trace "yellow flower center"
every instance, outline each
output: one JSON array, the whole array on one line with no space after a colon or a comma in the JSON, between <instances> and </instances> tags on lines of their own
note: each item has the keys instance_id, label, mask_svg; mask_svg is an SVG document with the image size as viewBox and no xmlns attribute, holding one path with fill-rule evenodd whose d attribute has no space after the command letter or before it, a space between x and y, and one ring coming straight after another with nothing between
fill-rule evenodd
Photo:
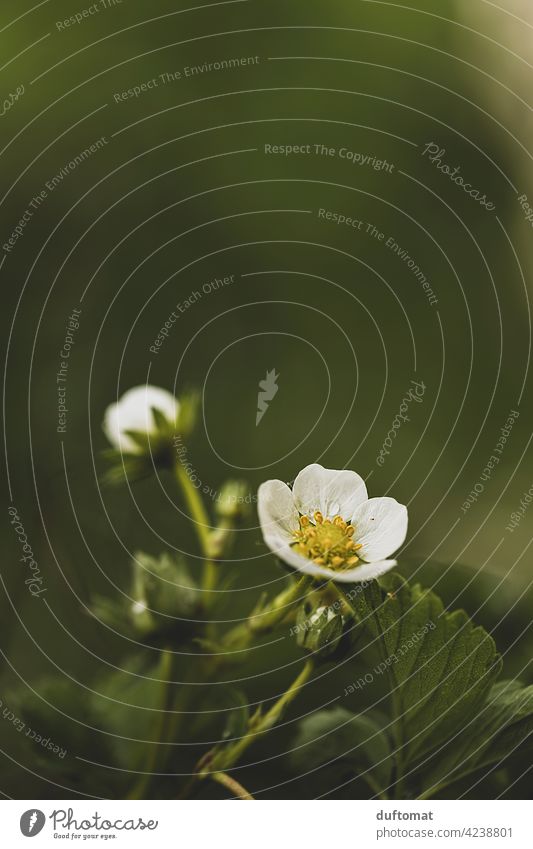
<instances>
[{"instance_id":1,"label":"yellow flower center","mask_svg":"<svg viewBox=\"0 0 533 849\"><path fill-rule=\"evenodd\" d=\"M303 556L308 558L318 565L325 566L336 570L352 567L358 562L359 558L356 553L363 546L354 542L353 538L355 527L338 516L332 520L324 518L318 510L314 515L315 524L313 525L307 516L301 516L299 520L299 529L294 532L295 540L292 544L295 550Z\"/></svg>"}]
</instances>

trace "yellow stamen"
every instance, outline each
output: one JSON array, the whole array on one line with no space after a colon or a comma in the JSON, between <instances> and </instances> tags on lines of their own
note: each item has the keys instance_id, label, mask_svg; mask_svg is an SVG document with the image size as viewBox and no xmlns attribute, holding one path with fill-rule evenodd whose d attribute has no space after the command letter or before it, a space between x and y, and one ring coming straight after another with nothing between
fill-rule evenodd
<instances>
[{"instance_id":1,"label":"yellow stamen","mask_svg":"<svg viewBox=\"0 0 533 849\"><path fill-rule=\"evenodd\" d=\"M361 544L355 542L353 538L356 528L338 515L331 519L324 516L319 510L313 513L315 525L312 524L308 516L300 516L299 521L299 527L294 533L294 545L298 553L309 559L318 565L338 570L351 567L359 562L359 557L354 553L362 548Z\"/></svg>"}]
</instances>

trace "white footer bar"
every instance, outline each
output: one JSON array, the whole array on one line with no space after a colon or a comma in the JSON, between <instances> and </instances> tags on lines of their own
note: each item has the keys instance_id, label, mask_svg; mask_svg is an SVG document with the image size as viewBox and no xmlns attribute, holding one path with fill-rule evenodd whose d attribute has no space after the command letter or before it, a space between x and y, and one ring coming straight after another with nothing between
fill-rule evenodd
<instances>
[{"instance_id":1,"label":"white footer bar","mask_svg":"<svg viewBox=\"0 0 533 849\"><path fill-rule=\"evenodd\" d=\"M217 801L9 801L0 802L1 845L6 847L78 845L169 848L198 846L222 849L321 849L342 845L343 849L366 849L370 846L419 848L430 847L512 847L527 849L533 848L533 829L530 818L531 806L528 801L436 801L432 802L328 801L264 801L253 806L239 800ZM27 843L34 836L35 844Z\"/></svg>"}]
</instances>

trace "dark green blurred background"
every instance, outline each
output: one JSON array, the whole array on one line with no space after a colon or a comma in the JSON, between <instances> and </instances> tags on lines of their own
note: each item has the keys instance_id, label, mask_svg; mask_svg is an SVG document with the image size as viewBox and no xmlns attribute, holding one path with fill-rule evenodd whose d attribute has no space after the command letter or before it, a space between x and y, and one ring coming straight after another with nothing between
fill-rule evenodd
<instances>
[{"instance_id":1,"label":"dark green blurred background","mask_svg":"<svg viewBox=\"0 0 533 849\"><path fill-rule=\"evenodd\" d=\"M418 2L418 9L356 0L215 3L192 12L185 3L123 1L62 30L55 25L89 5L51 1L31 11L30 3L3 0L0 24L3 96L23 85L26 91L2 117L2 245L8 239L34 196L79 153L103 136L107 143L75 168L44 199L1 266L6 343L5 438L10 498L18 510L45 578L47 595L33 600L24 585L19 548L7 516L1 531L5 552L1 606L2 692L41 686L42 678L59 672L66 686L47 695L58 740L69 741L68 774L60 789L39 778L48 767L19 759L13 728L0 722L3 756L0 789L11 796L65 796L81 787L79 755L110 764L106 736L94 730L86 741L77 722L92 699L105 719L106 701L88 690L109 667L126 663L132 647L91 620L84 609L95 593L113 597L129 583L131 555L138 547L155 554L170 547L188 553L200 569L196 543L171 477L113 490L100 488L103 411L122 391L146 381L171 389L201 388L204 417L187 449L202 484L214 494L228 476L245 476L252 492L268 477L290 480L310 461L361 472L372 495L390 494L409 506L410 530L404 550L405 568L492 630L506 655L507 671L530 681L529 605L531 517L527 512L513 534L505 529L532 482L530 345L531 229L516 197L533 194L531 171L530 42L509 1L499 11L488 3ZM224 572L234 578L219 615L233 620L249 610L259 591L280 589L282 577L263 546L253 513ZM254 652L240 676L252 701L280 693L293 674L285 665L297 652L279 644ZM82 310L68 369L66 434L57 433L57 376L67 320L74 308ZM446 151L443 159L497 206L487 212L421 154L432 141ZM413 404L382 468L375 460L413 378L426 384L422 404ZM475 503L465 512L460 508L479 481L511 410L520 411L499 463ZM279 373L279 392L259 426L255 426L258 383L272 367ZM119 720L120 732L138 740L151 736L147 712L130 707ZM197 289L202 295L176 322L157 355L148 350L171 312ZM309 697L317 706L337 696L345 676L340 669L327 673ZM240 57L260 57L254 64L184 77L184 67ZM411 268L385 244L391 236L424 273L438 301L432 306ZM391 171L354 164L336 154L342 148L389 162ZM320 208L364 221L360 230L319 218ZM264 145L310 145L311 154L266 155ZM274 760L253 779L261 789L279 781L279 765ZM114 794L112 771L102 769L93 795ZM156 78L158 85L118 103L113 96ZM205 294L203 284L232 275L234 282ZM336 149L335 156L315 155L314 144ZM287 727L275 738L281 752L292 730ZM190 769L186 747L173 768ZM163 84L159 75L179 71L183 78ZM370 223L386 236L380 241L366 230ZM124 686L123 701L138 703Z\"/></svg>"}]
</instances>

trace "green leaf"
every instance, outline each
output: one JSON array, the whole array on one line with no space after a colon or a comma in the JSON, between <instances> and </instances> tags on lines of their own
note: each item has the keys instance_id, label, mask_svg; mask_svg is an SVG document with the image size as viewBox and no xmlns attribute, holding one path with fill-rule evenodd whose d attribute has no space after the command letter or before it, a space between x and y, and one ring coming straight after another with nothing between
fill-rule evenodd
<instances>
[{"instance_id":1,"label":"green leaf","mask_svg":"<svg viewBox=\"0 0 533 849\"><path fill-rule=\"evenodd\" d=\"M129 657L122 662L122 669L105 673L97 682L94 688L95 692L91 696L91 708L98 717L100 726L105 728L110 734L109 738L113 751L114 762L127 769L138 769L142 766L146 750L146 740L153 740L157 735L157 726L161 719L162 704L165 691L164 674L161 668L166 659L162 656L159 664L151 659L147 661L143 655Z\"/></svg>"},{"instance_id":2,"label":"green leaf","mask_svg":"<svg viewBox=\"0 0 533 849\"><path fill-rule=\"evenodd\" d=\"M120 601L97 595L92 598L90 609L91 614L99 621L109 626L112 630L128 637L134 636L135 632L132 626L123 597Z\"/></svg>"},{"instance_id":3,"label":"green leaf","mask_svg":"<svg viewBox=\"0 0 533 849\"><path fill-rule=\"evenodd\" d=\"M421 761L427 753L449 740L480 710L501 667L501 661L492 638L482 628L474 626L464 611L446 612L438 595L415 584L411 587L399 574L389 573L378 583L356 586L351 590L343 588L346 599L380 651L380 669L388 671L394 707L397 745L402 747L402 761L412 764Z\"/></svg>"},{"instance_id":4,"label":"green leaf","mask_svg":"<svg viewBox=\"0 0 533 849\"><path fill-rule=\"evenodd\" d=\"M180 394L180 406L178 418L176 425L177 431L184 436L188 436L194 429L197 419L201 396L197 390L191 389Z\"/></svg>"},{"instance_id":5,"label":"green leaf","mask_svg":"<svg viewBox=\"0 0 533 849\"><path fill-rule=\"evenodd\" d=\"M476 771L497 765L503 767L511 758L524 755L524 747L533 748L533 686L525 687L516 681L502 681L493 687L484 706L453 741L453 745L445 749L437 759L432 759L429 769L424 772L424 784L431 789L447 785Z\"/></svg>"},{"instance_id":6,"label":"green leaf","mask_svg":"<svg viewBox=\"0 0 533 849\"><path fill-rule=\"evenodd\" d=\"M115 448L108 448L104 449L100 452L103 459L110 461L116 462L121 461L123 456L123 452Z\"/></svg>"},{"instance_id":7,"label":"green leaf","mask_svg":"<svg viewBox=\"0 0 533 849\"><path fill-rule=\"evenodd\" d=\"M149 453L150 447L154 440L153 434L149 434L145 431L131 430L124 430L125 435L132 439L144 452Z\"/></svg>"},{"instance_id":8,"label":"green leaf","mask_svg":"<svg viewBox=\"0 0 533 849\"><path fill-rule=\"evenodd\" d=\"M134 555L133 566L133 597L146 602L149 608L155 612L164 614L170 618L169 624L187 626L187 618L194 618L198 613L201 600L201 593L191 575L184 558L179 554L171 555L166 552L157 557L138 550ZM185 621L181 623L182 616Z\"/></svg>"},{"instance_id":9,"label":"green leaf","mask_svg":"<svg viewBox=\"0 0 533 849\"><path fill-rule=\"evenodd\" d=\"M119 455L112 458L113 464L101 475L101 481L103 486L109 487L122 486L127 480L131 483L145 479L151 474L153 470L152 466L148 463L145 457L141 456L117 453Z\"/></svg>"},{"instance_id":10,"label":"green leaf","mask_svg":"<svg viewBox=\"0 0 533 849\"><path fill-rule=\"evenodd\" d=\"M102 724L98 715L93 709L90 692L66 677L52 676L38 680L32 687L22 686L6 694L2 693L3 708L8 714L2 716L4 722L11 721L12 727L17 733L13 736L13 755L23 763L31 764L36 774L62 785L65 791L70 789L73 793L104 794L112 798L121 797L125 791L123 775L117 772L92 767L89 762L109 764L113 762L112 737L100 732ZM100 782L98 792L94 790L95 782ZM83 763L78 758L88 762Z\"/></svg>"},{"instance_id":11,"label":"green leaf","mask_svg":"<svg viewBox=\"0 0 533 849\"><path fill-rule=\"evenodd\" d=\"M169 429L169 422L163 412L156 407L152 407L151 410L154 422L157 430L161 432L166 434Z\"/></svg>"},{"instance_id":12,"label":"green leaf","mask_svg":"<svg viewBox=\"0 0 533 849\"><path fill-rule=\"evenodd\" d=\"M360 776L375 789L387 787L390 781L392 762L389 741L377 719L370 714L356 715L341 706L313 713L301 721L294 741L290 759L293 770L299 774L327 765L334 761L337 774L341 763L353 770L355 776Z\"/></svg>"}]
</instances>

